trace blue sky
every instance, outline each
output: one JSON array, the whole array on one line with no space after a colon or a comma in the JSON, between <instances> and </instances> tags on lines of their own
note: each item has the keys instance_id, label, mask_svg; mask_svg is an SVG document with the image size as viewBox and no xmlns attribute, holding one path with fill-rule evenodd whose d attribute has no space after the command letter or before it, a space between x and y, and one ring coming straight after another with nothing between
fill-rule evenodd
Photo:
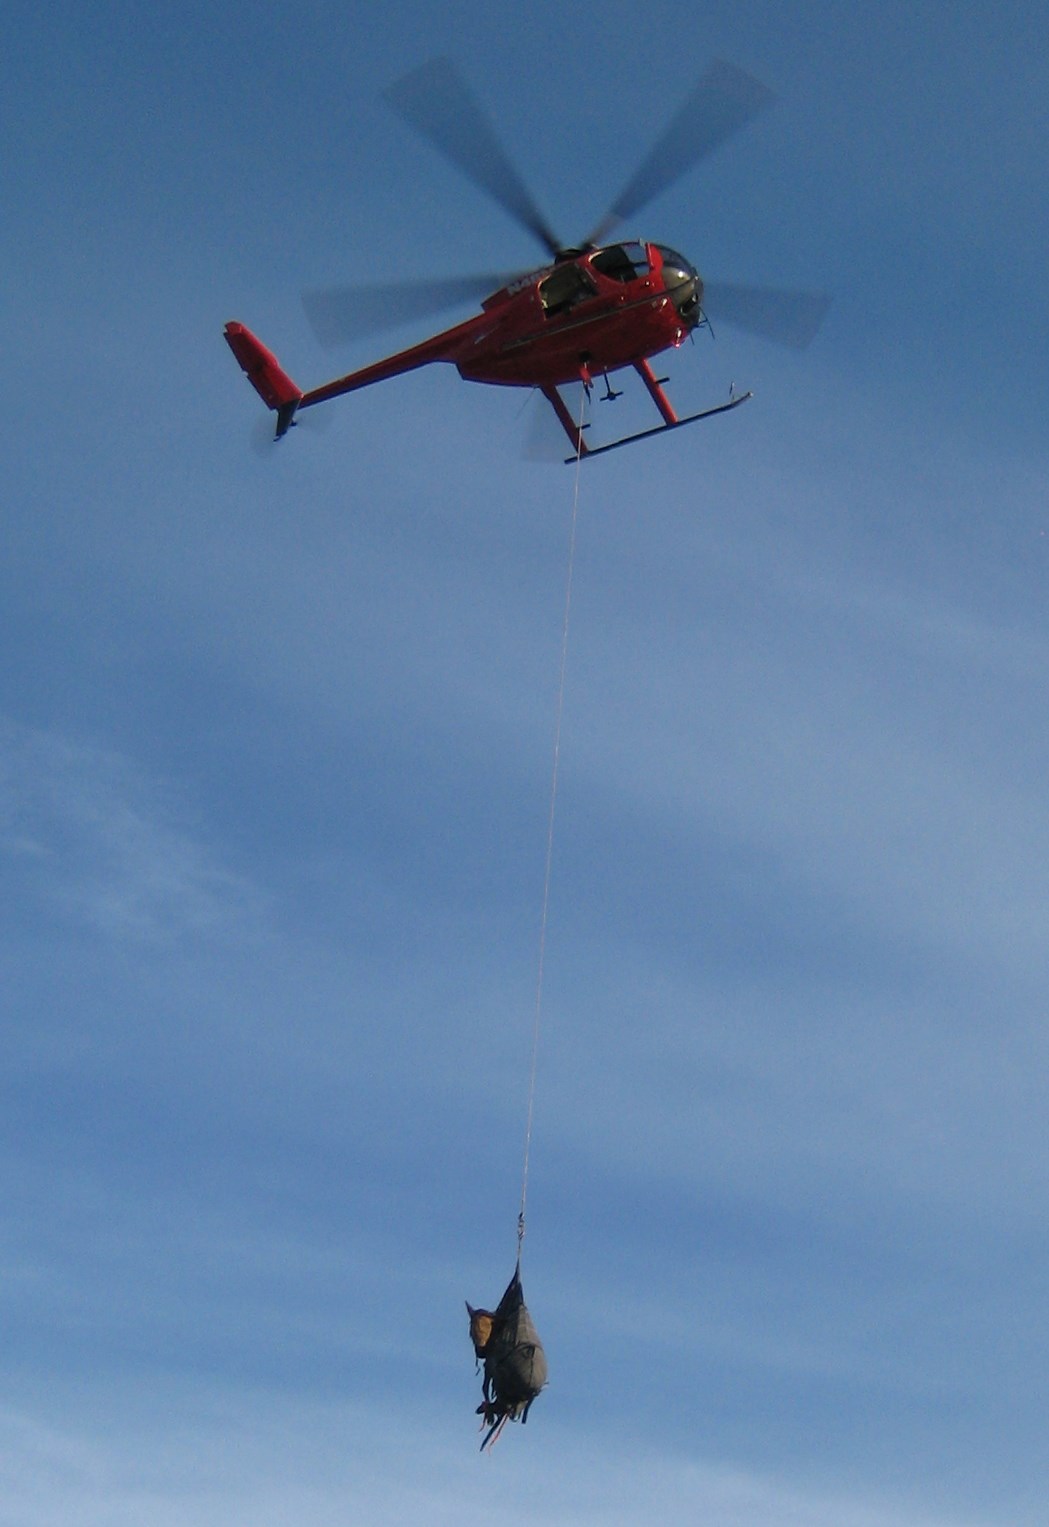
<instances>
[{"instance_id":1,"label":"blue sky","mask_svg":"<svg viewBox=\"0 0 1049 1527\"><path fill-rule=\"evenodd\" d=\"M734 3L684 21L680 6L353 8L332 4L26 6L15 0L5 27L0 302L5 337L0 806L4 1353L0 1419L0 1516L14 1524L480 1523L497 1511L509 1527L703 1520L728 1527L1021 1527L1044 1522L1046 1414L1047 608L1045 204L1049 26L1031 7ZM324 283L529 267L538 254L525 235L392 118L379 92L420 61L454 56L554 225L570 240L589 229L709 60L728 57L774 89L778 104L624 231L679 246L711 277L827 290L835 301L820 337L799 357L724 329L666 362L682 409L752 386L756 399L734 414L588 465L582 474L524 1284L551 1362L550 1388L487 1461L476 1458L476 1382L461 1301L491 1302L510 1275L518 1201L572 474L525 458L532 403L434 367L344 400L266 457L250 449L260 410L220 336L227 318L249 323L305 386L383 353L374 339L331 359L316 348L298 293Z\"/></svg>"}]
</instances>

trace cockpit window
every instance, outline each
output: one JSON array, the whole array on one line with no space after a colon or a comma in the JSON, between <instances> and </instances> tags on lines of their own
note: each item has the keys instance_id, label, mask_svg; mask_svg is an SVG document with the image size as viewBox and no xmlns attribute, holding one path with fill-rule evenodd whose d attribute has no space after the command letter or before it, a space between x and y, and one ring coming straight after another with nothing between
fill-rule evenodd
<instances>
[{"instance_id":1,"label":"cockpit window","mask_svg":"<svg viewBox=\"0 0 1049 1527\"><path fill-rule=\"evenodd\" d=\"M587 274L573 261L567 261L554 269L539 285L540 300L547 318L566 311L577 303L594 294L595 288Z\"/></svg>"},{"instance_id":2,"label":"cockpit window","mask_svg":"<svg viewBox=\"0 0 1049 1527\"><path fill-rule=\"evenodd\" d=\"M669 265L683 271L688 272L693 270L691 263L682 255L668 246L656 245L662 257L664 265Z\"/></svg>"},{"instance_id":3,"label":"cockpit window","mask_svg":"<svg viewBox=\"0 0 1049 1527\"><path fill-rule=\"evenodd\" d=\"M646 247L637 241L609 246L596 252L592 257L591 263L594 269L609 278L627 283L649 272L648 256Z\"/></svg>"}]
</instances>

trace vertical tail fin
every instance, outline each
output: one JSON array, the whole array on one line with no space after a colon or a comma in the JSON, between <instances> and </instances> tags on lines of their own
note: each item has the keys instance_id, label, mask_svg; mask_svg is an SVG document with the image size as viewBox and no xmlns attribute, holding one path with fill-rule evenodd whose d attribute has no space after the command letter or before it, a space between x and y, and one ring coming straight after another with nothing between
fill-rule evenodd
<instances>
[{"instance_id":1,"label":"vertical tail fin","mask_svg":"<svg viewBox=\"0 0 1049 1527\"><path fill-rule=\"evenodd\" d=\"M224 336L238 362L266 406L278 414L276 434L279 439L293 423L295 412L303 395L301 390L284 371L275 357L245 325L232 320L225 325Z\"/></svg>"}]
</instances>

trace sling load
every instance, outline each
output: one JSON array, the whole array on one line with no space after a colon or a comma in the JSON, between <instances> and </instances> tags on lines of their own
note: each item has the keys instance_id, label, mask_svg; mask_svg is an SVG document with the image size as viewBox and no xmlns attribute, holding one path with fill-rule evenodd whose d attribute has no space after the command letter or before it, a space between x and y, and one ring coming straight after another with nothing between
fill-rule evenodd
<instances>
[{"instance_id":1,"label":"sling load","mask_svg":"<svg viewBox=\"0 0 1049 1527\"><path fill-rule=\"evenodd\" d=\"M547 1363L542 1345L524 1300L518 1261L514 1274L494 1312L475 1308L466 1302L476 1359L484 1365L482 1401L476 1410L488 1430L481 1444L481 1450L496 1441L507 1420L526 1422L531 1405L547 1381Z\"/></svg>"},{"instance_id":2,"label":"sling load","mask_svg":"<svg viewBox=\"0 0 1049 1527\"><path fill-rule=\"evenodd\" d=\"M582 457L581 443L577 448L561 642L560 667L539 936L538 961L520 1203L517 1225L517 1256L514 1273L495 1311L474 1308L466 1301L475 1356L484 1366L482 1401L476 1410L488 1430L481 1443L481 1451L497 1440L507 1420L526 1422L531 1405L546 1383L548 1371L545 1353L523 1296L520 1272L526 1221L527 1196L542 1007L546 936L548 917L572 587L579 505L579 473ZM588 394L584 388L576 436L580 443Z\"/></svg>"}]
</instances>

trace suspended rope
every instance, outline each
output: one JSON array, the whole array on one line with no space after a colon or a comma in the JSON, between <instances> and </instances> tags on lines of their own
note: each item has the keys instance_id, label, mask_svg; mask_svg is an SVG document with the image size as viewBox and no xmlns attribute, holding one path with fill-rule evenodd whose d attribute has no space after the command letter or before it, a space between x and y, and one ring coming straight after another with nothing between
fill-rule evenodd
<instances>
[{"instance_id":1,"label":"suspended rope","mask_svg":"<svg viewBox=\"0 0 1049 1527\"><path fill-rule=\"evenodd\" d=\"M562 725L579 498L580 472L583 438L582 432L589 389L584 384L581 393L571 521L565 589L558 689L539 938L537 976L520 1205L517 1226L517 1269L520 1267L526 1224L526 1203L536 1087L538 1053L541 1024L545 957Z\"/></svg>"},{"instance_id":2,"label":"suspended rope","mask_svg":"<svg viewBox=\"0 0 1049 1527\"><path fill-rule=\"evenodd\" d=\"M590 388L584 385L576 437L576 463L564 604L557 703L538 952L538 963L520 1205L517 1226L517 1257L513 1276L495 1310L475 1308L466 1302L476 1361L484 1365L481 1403L476 1407L484 1433L481 1450L494 1444L508 1420L526 1422L531 1405L547 1382L548 1371L545 1353L524 1299L520 1274L526 1219L526 1204L542 1010L544 968L569 629L578 511L583 422Z\"/></svg>"}]
</instances>

